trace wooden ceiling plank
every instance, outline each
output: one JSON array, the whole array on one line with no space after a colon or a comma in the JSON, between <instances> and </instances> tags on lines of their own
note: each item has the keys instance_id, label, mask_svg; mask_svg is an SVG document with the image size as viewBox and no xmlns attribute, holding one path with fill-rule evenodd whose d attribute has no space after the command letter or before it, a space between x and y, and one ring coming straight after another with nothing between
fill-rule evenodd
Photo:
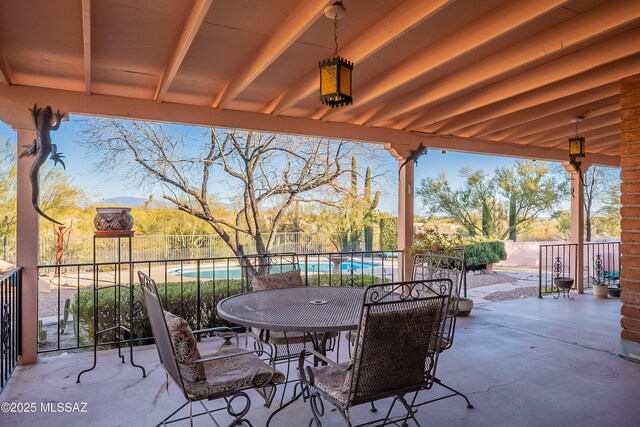
<instances>
[{"instance_id":1,"label":"wooden ceiling plank","mask_svg":"<svg viewBox=\"0 0 640 427\"><path fill-rule=\"evenodd\" d=\"M613 96L599 101L600 108L595 108L586 114L582 109L577 113L576 108L572 108L531 121L522 126L516 126L502 131L480 136L476 136L498 141L508 140L513 141L541 134L543 132L569 124L577 117L581 117L591 119L612 113L619 114L620 109L619 96Z\"/></svg>"},{"instance_id":2,"label":"wooden ceiling plank","mask_svg":"<svg viewBox=\"0 0 640 427\"><path fill-rule=\"evenodd\" d=\"M565 139L571 137L575 132L575 123L571 123L570 120L566 120L562 125L554 127L550 127L545 130L523 137L510 139L511 141L516 140L521 143L530 144L535 144L552 139ZM596 117L590 117L579 123L578 128L580 134L605 126L620 123L619 106L615 111Z\"/></svg>"},{"instance_id":3,"label":"wooden ceiling plank","mask_svg":"<svg viewBox=\"0 0 640 427\"><path fill-rule=\"evenodd\" d=\"M168 67L164 71L155 93L154 98L157 102L161 102L164 98L175 77L201 26L214 0L196 0L180 36L177 46L169 63Z\"/></svg>"},{"instance_id":4,"label":"wooden ceiling plank","mask_svg":"<svg viewBox=\"0 0 640 427\"><path fill-rule=\"evenodd\" d=\"M559 100L606 85L613 85L617 87L616 91L610 94L619 93L619 80L640 72L640 54L584 73L566 80L549 85L478 109L442 120L440 124L425 125L431 132L445 134L454 134L460 129L472 126L527 109L537 107L542 104Z\"/></svg>"},{"instance_id":5,"label":"wooden ceiling plank","mask_svg":"<svg viewBox=\"0 0 640 427\"><path fill-rule=\"evenodd\" d=\"M85 91L86 94L91 94L91 0L82 0L82 17L83 39L83 53L84 69Z\"/></svg>"},{"instance_id":6,"label":"wooden ceiling plank","mask_svg":"<svg viewBox=\"0 0 640 427\"><path fill-rule=\"evenodd\" d=\"M376 126L391 118L427 107L452 96L465 97L468 91L486 82L545 58L573 46L584 45L594 38L637 19L640 17L640 2L629 0L619 0L605 3L586 12L487 57L473 66L463 68L427 85L422 89L403 96L387 104L384 110L375 115L366 125ZM617 52L625 56L637 51L636 47L620 51L616 46L624 46L625 34L600 43L595 47L585 47L578 53L574 53L530 70L488 87L502 90L495 95L505 97L542 86L579 72L578 66L571 70L570 64L578 63L585 67L582 71L592 67L588 63L596 64L600 60L610 62ZM409 130L429 122L426 116L410 126ZM591 56L591 61L579 58L582 54ZM480 88L472 94L474 99L479 92L487 89ZM555 77L548 73L562 72ZM480 105L476 102L471 105Z\"/></svg>"},{"instance_id":7,"label":"wooden ceiling plank","mask_svg":"<svg viewBox=\"0 0 640 427\"><path fill-rule=\"evenodd\" d=\"M3 55L0 54L0 83L7 86L11 84L10 71L10 69Z\"/></svg>"},{"instance_id":8,"label":"wooden ceiling plank","mask_svg":"<svg viewBox=\"0 0 640 427\"><path fill-rule=\"evenodd\" d=\"M600 138L608 136L617 135L620 133L619 120L615 121L617 122L604 124L598 127L585 131L579 130L579 135L585 137L586 141L593 139ZM561 133L547 139L528 143L529 146L550 147L562 147L569 142L567 142L569 138L575 135L575 132L567 132Z\"/></svg>"},{"instance_id":9,"label":"wooden ceiling plank","mask_svg":"<svg viewBox=\"0 0 640 427\"><path fill-rule=\"evenodd\" d=\"M362 106L395 89L431 71L444 64L480 47L505 34L562 5L566 1L558 0L549 0L532 2L520 0L505 3L481 17L465 27L452 33L425 49L419 54L397 65L390 70L384 70L368 84L358 90L358 94L354 104L350 106L345 106L326 113L322 120L329 120L354 108Z\"/></svg>"},{"instance_id":10,"label":"wooden ceiling plank","mask_svg":"<svg viewBox=\"0 0 640 427\"><path fill-rule=\"evenodd\" d=\"M407 130L428 125L432 123L466 113L485 106L515 97L521 94L576 77L582 73L636 55L640 52L640 28L566 56L552 62L528 71L511 78L475 91L472 96L461 96L442 104L423 110L421 117L408 126ZM607 82L614 81L610 78Z\"/></svg>"},{"instance_id":11,"label":"wooden ceiling plank","mask_svg":"<svg viewBox=\"0 0 640 427\"><path fill-rule=\"evenodd\" d=\"M565 98L519 112L519 115L512 115L499 123L494 123L494 129L488 129L486 122L483 129L479 130L479 125L465 129L455 134L461 136L488 137L495 140L503 140L524 137L568 122L567 117L586 116L592 117L608 113L620 108L619 101L619 84L612 84L604 87L611 87L609 96L604 97L600 96L596 97L591 96L589 100L585 102L585 93L578 94L568 102L564 103ZM564 107L559 107L559 104L564 104Z\"/></svg>"},{"instance_id":12,"label":"wooden ceiling plank","mask_svg":"<svg viewBox=\"0 0 640 427\"><path fill-rule=\"evenodd\" d=\"M452 0L407 0L382 19L368 29L347 45L340 49L340 54L356 65L412 28L446 6ZM299 100L304 99L318 89L318 69L314 69L287 91L279 95L280 99L269 107L266 112L279 115L296 104Z\"/></svg>"},{"instance_id":13,"label":"wooden ceiling plank","mask_svg":"<svg viewBox=\"0 0 640 427\"><path fill-rule=\"evenodd\" d=\"M251 55L251 60L235 73L235 77L230 81L224 93L220 98L220 102L211 106L223 109L228 107L231 102L244 90L274 61L304 33L319 17L324 16L324 8L333 3L333 0L309 0L299 3L296 7L269 37L256 53Z\"/></svg>"}]
</instances>

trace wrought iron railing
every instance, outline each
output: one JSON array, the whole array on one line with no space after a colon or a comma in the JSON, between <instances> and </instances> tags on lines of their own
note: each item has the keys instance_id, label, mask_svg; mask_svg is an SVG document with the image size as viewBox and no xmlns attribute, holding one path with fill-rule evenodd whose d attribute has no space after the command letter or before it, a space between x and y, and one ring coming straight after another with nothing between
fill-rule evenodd
<instances>
[{"instance_id":1,"label":"wrought iron railing","mask_svg":"<svg viewBox=\"0 0 640 427\"><path fill-rule=\"evenodd\" d=\"M128 285L135 272L140 269L155 279L165 307L188 321L195 330L226 323L216 313L217 303L222 299L247 289L239 258L233 257L122 262L110 262L55 265L43 265L38 267L38 276L44 281L51 283L49 294L40 294L38 314L47 338L39 342L39 353L80 350L93 347L93 296L94 268L98 270L97 278L98 288L105 286L105 290L99 291L98 315L100 328L115 323L116 315L125 316L124 323L128 324L128 293L107 285L119 284ZM305 286L366 286L373 283L398 281L398 251L329 252L297 255ZM133 336L136 343L149 343L151 334L146 317L141 309L141 297L139 289L135 287ZM107 346L117 343L117 336L106 333L100 335L100 346Z\"/></svg>"},{"instance_id":2,"label":"wrought iron railing","mask_svg":"<svg viewBox=\"0 0 640 427\"><path fill-rule=\"evenodd\" d=\"M548 293L558 292L553 282L554 277L567 277L574 278L581 274L586 288L592 287L592 283L596 279L603 281L608 285L619 285L620 269L620 242L590 242L584 244L584 257L583 270L578 272L577 244L558 244L540 245L539 256L539 298Z\"/></svg>"},{"instance_id":3,"label":"wrought iron railing","mask_svg":"<svg viewBox=\"0 0 640 427\"><path fill-rule=\"evenodd\" d=\"M22 289L21 272L19 267L0 276L0 392L3 390L13 371L17 365L21 355L21 293Z\"/></svg>"}]
</instances>

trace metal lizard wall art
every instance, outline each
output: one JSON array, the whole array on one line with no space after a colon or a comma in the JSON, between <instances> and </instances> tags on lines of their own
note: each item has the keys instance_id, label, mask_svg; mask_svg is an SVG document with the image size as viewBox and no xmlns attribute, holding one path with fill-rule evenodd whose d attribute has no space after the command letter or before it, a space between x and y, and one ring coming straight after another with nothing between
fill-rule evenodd
<instances>
[{"instance_id":1,"label":"metal lizard wall art","mask_svg":"<svg viewBox=\"0 0 640 427\"><path fill-rule=\"evenodd\" d=\"M66 115L58 110L54 113L49 105L44 108L39 108L34 104L33 109L29 109L32 114L36 131L36 139L20 154L19 158L26 157L35 156L35 160L30 169L29 175L32 188L32 203L37 213L48 220L60 225L64 225L63 224L46 215L40 208L38 204L39 196L39 170L49 157L54 163L54 167L58 162L66 169L64 162L62 160L63 154L57 152L57 146L51 143L50 131L57 131Z\"/></svg>"}]
</instances>

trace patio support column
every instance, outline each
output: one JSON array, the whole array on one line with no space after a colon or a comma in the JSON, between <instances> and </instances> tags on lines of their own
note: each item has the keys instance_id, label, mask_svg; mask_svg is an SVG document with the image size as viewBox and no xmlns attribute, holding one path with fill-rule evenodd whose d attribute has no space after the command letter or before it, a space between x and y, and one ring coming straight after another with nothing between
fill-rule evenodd
<instances>
[{"instance_id":1,"label":"patio support column","mask_svg":"<svg viewBox=\"0 0 640 427\"><path fill-rule=\"evenodd\" d=\"M37 363L38 284L37 271L39 241L38 216L32 204L31 197L31 186L29 176L29 171L34 159L25 157L17 160L17 211L16 234L16 265L23 268L22 275L22 292L21 315L22 324L21 335L21 364ZM17 146L18 154L24 150L24 146L31 144L36 136L33 128L14 128L17 133Z\"/></svg>"},{"instance_id":2,"label":"patio support column","mask_svg":"<svg viewBox=\"0 0 640 427\"><path fill-rule=\"evenodd\" d=\"M584 293L584 222L584 185L580 175L569 162L563 162L563 165L571 177L571 217L570 242L577 245L575 256L576 258L576 272L570 272L574 275L575 285L579 294ZM582 174L586 173L588 166L583 161L581 169Z\"/></svg>"},{"instance_id":3,"label":"patio support column","mask_svg":"<svg viewBox=\"0 0 640 427\"><path fill-rule=\"evenodd\" d=\"M412 246L413 240L414 208L414 160L409 160L402 168L399 173L398 204L398 250L403 251L408 249ZM405 255L402 251L399 256L399 264L402 268L402 280L410 280L413 266L413 258ZM404 160L400 159L399 165L403 164Z\"/></svg>"},{"instance_id":4,"label":"patio support column","mask_svg":"<svg viewBox=\"0 0 640 427\"><path fill-rule=\"evenodd\" d=\"M620 356L640 362L640 74L622 80L620 97L621 107L621 144L620 148L621 184L621 281L622 320L621 345Z\"/></svg>"}]
</instances>

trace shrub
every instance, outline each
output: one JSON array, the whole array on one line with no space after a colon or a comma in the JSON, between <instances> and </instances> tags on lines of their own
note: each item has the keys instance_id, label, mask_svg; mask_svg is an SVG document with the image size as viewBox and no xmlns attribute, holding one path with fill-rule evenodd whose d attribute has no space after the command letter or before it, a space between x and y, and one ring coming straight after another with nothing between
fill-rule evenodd
<instances>
[{"instance_id":1,"label":"shrub","mask_svg":"<svg viewBox=\"0 0 640 427\"><path fill-rule=\"evenodd\" d=\"M471 241L465 242L464 246L466 257L466 269L469 271L477 270L485 268L487 264L493 264L506 259L506 253L504 243L500 241L484 241L476 239Z\"/></svg>"},{"instance_id":2,"label":"shrub","mask_svg":"<svg viewBox=\"0 0 640 427\"><path fill-rule=\"evenodd\" d=\"M379 220L380 234L380 249L384 251L388 251L397 250L398 246L398 239L397 218L393 217L384 217Z\"/></svg>"},{"instance_id":3,"label":"shrub","mask_svg":"<svg viewBox=\"0 0 640 427\"><path fill-rule=\"evenodd\" d=\"M198 306L197 289L197 282L158 283L158 292L164 309L186 319L193 330L219 326L229 326L230 324L217 316L216 307L219 301L227 297L240 293L241 279L200 281L200 302ZM360 287L383 281L381 277L363 274L322 274L314 275L310 274L307 279L308 286L335 286L346 285ZM88 331L88 338L80 336L81 343L91 344L93 339L93 289L87 289L77 294L72 305L72 312L79 314L80 331ZM112 287L98 290L98 331L115 326L117 304L117 291ZM142 296L140 287L136 285L134 297L134 314L133 331L136 339L153 337L146 312L142 305ZM122 287L120 291L121 304L120 311L123 325L129 327L129 289ZM115 341L116 335L112 332L107 332L99 336L99 343ZM198 312L200 312L200 326L197 320Z\"/></svg>"},{"instance_id":4,"label":"shrub","mask_svg":"<svg viewBox=\"0 0 640 427\"><path fill-rule=\"evenodd\" d=\"M198 329L229 324L216 315L216 305L222 299L240 292L240 280L229 281L203 281L200 285L200 305L198 305L197 290L197 282L191 282L158 284L158 292L165 309L187 320L193 329ZM104 288L98 291L98 329L103 330L114 326L116 322L117 298L117 291L113 288ZM83 325L83 330L88 330L89 342L92 342L93 332L93 290L85 290L76 295L73 305L73 313L78 313L80 325ZM134 297L134 311L133 332L135 338L148 338L153 336L146 312L142 306L142 297L140 288L136 285ZM129 289L122 287L120 291L121 306L120 311L123 325L129 326ZM106 332L99 337L99 342L105 342L114 341L116 337L113 332ZM198 310L201 317L199 326L197 321Z\"/></svg>"}]
</instances>

